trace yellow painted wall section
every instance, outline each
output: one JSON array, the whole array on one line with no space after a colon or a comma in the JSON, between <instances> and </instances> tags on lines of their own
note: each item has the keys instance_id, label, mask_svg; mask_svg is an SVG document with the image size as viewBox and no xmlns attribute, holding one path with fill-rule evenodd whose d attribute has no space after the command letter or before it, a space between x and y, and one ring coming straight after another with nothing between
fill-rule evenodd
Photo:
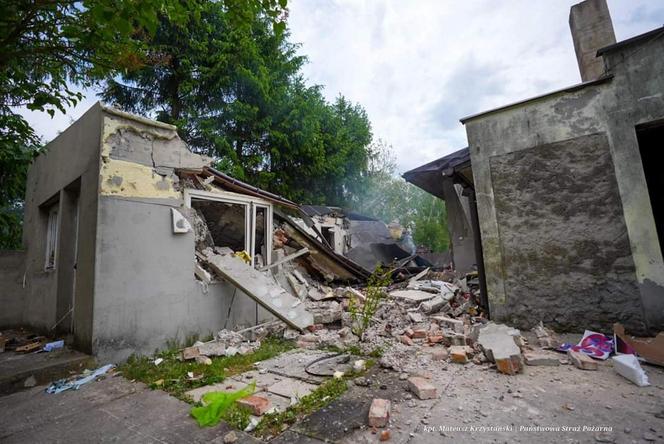
<instances>
[{"instance_id":1,"label":"yellow painted wall section","mask_svg":"<svg viewBox=\"0 0 664 444\"><path fill-rule=\"evenodd\" d=\"M101 149L100 190L100 195L145 198L169 198L182 199L182 193L175 189L173 179L156 173L153 168L138 163L115 159L109 157L113 148L109 140L113 135L122 130L130 130L156 140L168 140L178 136L176 131L158 127L154 127L122 117L105 115L103 121L102 145Z\"/></svg>"},{"instance_id":2,"label":"yellow painted wall section","mask_svg":"<svg viewBox=\"0 0 664 444\"><path fill-rule=\"evenodd\" d=\"M181 193L174 188L174 183L172 179L168 177L164 177L154 172L152 168L136 163L108 158L102 161L101 172L101 194L128 197L161 198L169 198L182 199Z\"/></svg>"}]
</instances>

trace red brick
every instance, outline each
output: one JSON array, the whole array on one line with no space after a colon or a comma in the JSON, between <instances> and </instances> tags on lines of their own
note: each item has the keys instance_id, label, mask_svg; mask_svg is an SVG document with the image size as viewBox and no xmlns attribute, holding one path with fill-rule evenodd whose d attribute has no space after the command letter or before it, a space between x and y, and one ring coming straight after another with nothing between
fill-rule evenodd
<instances>
[{"instance_id":1,"label":"red brick","mask_svg":"<svg viewBox=\"0 0 664 444\"><path fill-rule=\"evenodd\" d=\"M400 337L400 341L404 344L410 346L411 346L414 344L412 340L409 336L404 335Z\"/></svg>"},{"instance_id":2,"label":"red brick","mask_svg":"<svg viewBox=\"0 0 664 444\"><path fill-rule=\"evenodd\" d=\"M423 329L417 329L415 330L414 330L412 335L410 336L414 339L422 339L427 337L427 330Z\"/></svg>"},{"instance_id":3,"label":"red brick","mask_svg":"<svg viewBox=\"0 0 664 444\"><path fill-rule=\"evenodd\" d=\"M270 403L269 399L260 396L250 395L250 396L240 399L236 401L240 406L247 407L251 411L254 416L260 416L270 409Z\"/></svg>"},{"instance_id":4,"label":"red brick","mask_svg":"<svg viewBox=\"0 0 664 444\"><path fill-rule=\"evenodd\" d=\"M389 400L381 399L374 399L372 402L370 407L368 420L369 426L376 427L386 427L388 423L391 409L391 404Z\"/></svg>"},{"instance_id":5,"label":"red brick","mask_svg":"<svg viewBox=\"0 0 664 444\"><path fill-rule=\"evenodd\" d=\"M430 343L434 344L443 342L444 338L442 335L431 335L433 336L429 336L428 339L429 343Z\"/></svg>"},{"instance_id":6,"label":"red brick","mask_svg":"<svg viewBox=\"0 0 664 444\"><path fill-rule=\"evenodd\" d=\"M465 346L452 346L449 350L450 355L452 362L463 364L467 363L468 361L467 351Z\"/></svg>"},{"instance_id":7,"label":"red brick","mask_svg":"<svg viewBox=\"0 0 664 444\"><path fill-rule=\"evenodd\" d=\"M522 361L520 355L514 355L508 358L496 359L495 361L498 371L502 373L510 375L514 375L522 370L523 366Z\"/></svg>"},{"instance_id":8,"label":"red brick","mask_svg":"<svg viewBox=\"0 0 664 444\"><path fill-rule=\"evenodd\" d=\"M412 338L414 334L414 332L411 328L407 328L405 331L405 335L409 337L410 338Z\"/></svg>"},{"instance_id":9,"label":"red brick","mask_svg":"<svg viewBox=\"0 0 664 444\"><path fill-rule=\"evenodd\" d=\"M408 379L408 383L410 391L414 393L419 399L433 399L437 397L437 388L424 378L420 377L412 377Z\"/></svg>"},{"instance_id":10,"label":"red brick","mask_svg":"<svg viewBox=\"0 0 664 444\"><path fill-rule=\"evenodd\" d=\"M383 430L380 435L380 441L386 441L390 440L391 436L390 431L388 430Z\"/></svg>"}]
</instances>

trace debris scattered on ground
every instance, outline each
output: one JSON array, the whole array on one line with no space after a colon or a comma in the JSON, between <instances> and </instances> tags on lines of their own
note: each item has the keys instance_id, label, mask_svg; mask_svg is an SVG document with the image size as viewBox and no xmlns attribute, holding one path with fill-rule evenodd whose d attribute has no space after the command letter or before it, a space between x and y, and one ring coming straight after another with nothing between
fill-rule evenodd
<instances>
[{"instance_id":1,"label":"debris scattered on ground","mask_svg":"<svg viewBox=\"0 0 664 444\"><path fill-rule=\"evenodd\" d=\"M568 352L568 356L572 364L578 368L584 370L597 370L598 366L597 362L596 362L583 352L575 351L570 349Z\"/></svg>"},{"instance_id":2,"label":"debris scattered on ground","mask_svg":"<svg viewBox=\"0 0 664 444\"><path fill-rule=\"evenodd\" d=\"M499 372L512 375L522 371L523 367L523 360L520 349L515 340L520 334L519 330L500 324L490 323L482 328L479 333L478 342L487 358L491 361L495 363Z\"/></svg>"},{"instance_id":3,"label":"debris scattered on ground","mask_svg":"<svg viewBox=\"0 0 664 444\"><path fill-rule=\"evenodd\" d=\"M646 374L639 363L638 359L633 354L625 354L612 357L612 360L615 371L622 376L641 387L650 385Z\"/></svg>"},{"instance_id":4,"label":"debris scattered on ground","mask_svg":"<svg viewBox=\"0 0 664 444\"><path fill-rule=\"evenodd\" d=\"M372 401L369 411L368 420L368 425L372 427L382 428L387 426L389 421L391 406L390 400L381 399L377 398Z\"/></svg>"},{"instance_id":5,"label":"debris scattered on ground","mask_svg":"<svg viewBox=\"0 0 664 444\"><path fill-rule=\"evenodd\" d=\"M408 379L408 387L411 392L415 394L418 398L422 400L431 399L437 398L438 394L438 389L433 385L426 379L418 376L415 376Z\"/></svg>"},{"instance_id":6,"label":"debris scattered on ground","mask_svg":"<svg viewBox=\"0 0 664 444\"><path fill-rule=\"evenodd\" d=\"M579 352L596 359L606 360L613 351L614 347L613 340L603 334L587 330L586 330L580 342L575 345L567 343L562 344L557 350L565 352L571 350L575 352Z\"/></svg>"},{"instance_id":7,"label":"debris scattered on ground","mask_svg":"<svg viewBox=\"0 0 664 444\"><path fill-rule=\"evenodd\" d=\"M104 375L116 365L113 364L108 364L91 372L87 371L80 375L75 376L71 378L63 379L51 383L46 389L46 393L52 394L56 394L70 389L77 390L83 385L88 383Z\"/></svg>"},{"instance_id":8,"label":"debris scattered on ground","mask_svg":"<svg viewBox=\"0 0 664 444\"><path fill-rule=\"evenodd\" d=\"M64 340L60 340L56 341L50 342L43 346L42 350L46 352L50 352L54 350L61 349L64 347Z\"/></svg>"}]
</instances>

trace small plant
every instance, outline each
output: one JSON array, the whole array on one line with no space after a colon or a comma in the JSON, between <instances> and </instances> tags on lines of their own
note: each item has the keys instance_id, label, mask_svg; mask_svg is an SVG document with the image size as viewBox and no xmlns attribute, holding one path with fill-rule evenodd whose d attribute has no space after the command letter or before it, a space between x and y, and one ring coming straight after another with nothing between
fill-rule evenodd
<instances>
[{"instance_id":1,"label":"small plant","mask_svg":"<svg viewBox=\"0 0 664 444\"><path fill-rule=\"evenodd\" d=\"M363 304L354 297L350 298L349 311L351 315L353 332L363 340L364 333L369 326L372 318L376 311L380 303L387 295L385 288L391 284L391 272L386 272L379 265L369 278L366 289L366 297Z\"/></svg>"}]
</instances>

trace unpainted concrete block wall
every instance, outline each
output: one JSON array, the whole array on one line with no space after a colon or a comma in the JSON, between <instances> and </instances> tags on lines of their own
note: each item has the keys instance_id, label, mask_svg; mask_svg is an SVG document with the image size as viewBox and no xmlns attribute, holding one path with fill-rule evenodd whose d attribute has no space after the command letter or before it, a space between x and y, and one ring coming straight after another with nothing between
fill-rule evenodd
<instances>
[{"instance_id":1,"label":"unpainted concrete block wall","mask_svg":"<svg viewBox=\"0 0 664 444\"><path fill-rule=\"evenodd\" d=\"M595 134L493 157L490 161L496 212L503 255L502 270L507 291L506 317L517 325L531 327L541 320L546 324L561 330L575 330L582 318L586 329L611 332L613 322L621 322L633 331L646 331L622 206L615 176L607 173L614 170L606 134Z\"/></svg>"}]
</instances>

